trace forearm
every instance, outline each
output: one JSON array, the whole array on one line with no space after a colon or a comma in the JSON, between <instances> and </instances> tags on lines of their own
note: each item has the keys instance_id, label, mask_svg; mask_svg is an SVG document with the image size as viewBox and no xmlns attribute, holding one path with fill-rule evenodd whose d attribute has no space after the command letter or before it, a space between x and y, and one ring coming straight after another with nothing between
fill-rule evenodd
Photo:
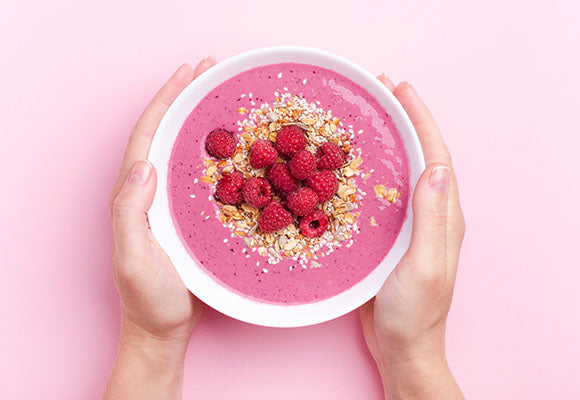
<instances>
[{"instance_id":1,"label":"forearm","mask_svg":"<svg viewBox=\"0 0 580 400\"><path fill-rule=\"evenodd\" d=\"M438 399L452 400L459 399L465 399L450 370L444 352L439 352L434 354L388 354L383 357L379 366L386 400L394 400L411 399L416 400L427 399L431 400Z\"/></svg>"},{"instance_id":2,"label":"forearm","mask_svg":"<svg viewBox=\"0 0 580 400\"><path fill-rule=\"evenodd\" d=\"M145 335L125 325L122 330L120 345L117 357L103 397L104 400L123 399L181 399L183 382L184 359L187 344L179 341L170 341L162 340Z\"/></svg>"}]
</instances>

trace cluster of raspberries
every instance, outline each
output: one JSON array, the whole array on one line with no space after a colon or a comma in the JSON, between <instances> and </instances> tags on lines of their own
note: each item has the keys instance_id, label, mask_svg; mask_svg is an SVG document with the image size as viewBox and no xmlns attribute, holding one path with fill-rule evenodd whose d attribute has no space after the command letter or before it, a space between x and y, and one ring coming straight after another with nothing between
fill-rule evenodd
<instances>
[{"instance_id":1,"label":"cluster of raspberries","mask_svg":"<svg viewBox=\"0 0 580 400\"><path fill-rule=\"evenodd\" d=\"M217 184L216 195L223 204L238 205L243 202L262 210L258 220L258 225L262 232L274 232L284 228L291 224L295 216L300 218L300 232L307 237L319 237L325 232L329 224L328 218L323 211L316 209L317 205L331 199L338 189L338 182L333 170L339 168L344 164L346 157L342 149L334 143L328 142L320 146L314 154L305 149L307 142L303 131L299 126L291 125L279 129L275 144L267 140L258 140L253 143L250 152L250 163L254 169L266 169L266 178L256 177L245 179L243 173L236 171L224 175ZM211 156L222 159L232 157L236 148L236 139L233 133L217 128L207 136L205 146ZM275 192L285 203L272 200Z\"/></svg>"}]
</instances>

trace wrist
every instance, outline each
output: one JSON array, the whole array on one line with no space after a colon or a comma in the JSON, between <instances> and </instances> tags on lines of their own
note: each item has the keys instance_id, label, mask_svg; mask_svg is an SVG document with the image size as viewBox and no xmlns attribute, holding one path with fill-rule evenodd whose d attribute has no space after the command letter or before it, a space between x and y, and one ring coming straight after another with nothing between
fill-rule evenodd
<instances>
[{"instance_id":1,"label":"wrist","mask_svg":"<svg viewBox=\"0 0 580 400\"><path fill-rule=\"evenodd\" d=\"M428 399L439 398L435 395L446 381L454 381L447 362L445 351L445 333L439 334L433 331L432 334L424 337L420 340L416 338L413 342L383 343L379 357L376 357L385 393L387 399Z\"/></svg>"},{"instance_id":2,"label":"wrist","mask_svg":"<svg viewBox=\"0 0 580 400\"><path fill-rule=\"evenodd\" d=\"M189 335L163 336L154 334L146 330L124 318L122 324L120 346L121 349L130 349L146 359L153 364L162 364L168 367L175 366L182 366L183 364L188 344Z\"/></svg>"},{"instance_id":3,"label":"wrist","mask_svg":"<svg viewBox=\"0 0 580 400\"><path fill-rule=\"evenodd\" d=\"M392 355L384 361L384 367L381 373L382 382L385 390L386 399L432 399L439 398L435 394L440 392L440 387L446 380L453 379L444 353L440 354L402 354Z\"/></svg>"},{"instance_id":4,"label":"wrist","mask_svg":"<svg viewBox=\"0 0 580 400\"><path fill-rule=\"evenodd\" d=\"M388 342L381 346L381 358L384 364L394 367L401 367L406 365L425 364L438 364L446 360L445 349L445 339L444 334L441 335L436 334L422 338L421 340L417 339L411 342L399 343Z\"/></svg>"},{"instance_id":5,"label":"wrist","mask_svg":"<svg viewBox=\"0 0 580 400\"><path fill-rule=\"evenodd\" d=\"M114 399L118 398L129 399L155 398L174 399L181 399L184 369L184 362L187 345L187 340L162 337L157 337L124 319L122 327L119 351L103 399Z\"/></svg>"}]
</instances>

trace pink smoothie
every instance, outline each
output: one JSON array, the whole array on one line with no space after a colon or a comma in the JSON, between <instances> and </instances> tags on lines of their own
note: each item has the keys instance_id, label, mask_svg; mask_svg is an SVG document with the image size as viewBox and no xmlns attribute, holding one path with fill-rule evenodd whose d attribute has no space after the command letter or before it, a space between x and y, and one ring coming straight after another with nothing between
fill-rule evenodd
<instances>
[{"instance_id":1,"label":"pink smoothie","mask_svg":"<svg viewBox=\"0 0 580 400\"><path fill-rule=\"evenodd\" d=\"M406 207L409 190L407 157L399 134L389 115L367 91L343 76L329 70L309 65L287 63L264 66L241 73L215 88L196 106L185 122L175 143L169 169L168 190L175 226L191 256L217 281L231 290L263 302L290 304L316 302L347 290L367 276L384 258L391 248L406 217ZM242 251L245 247L240 237L232 237L230 229L224 226L216 216L216 204L213 198L213 187L195 179L201 177L204 166L203 159L208 157L204 147L205 136L213 129L222 128L238 133L237 121L244 117L237 113L240 106L248 109L257 108L264 102L275 103L275 92L286 92L302 96L310 102L319 101L322 108L332 111L333 116L340 118L345 127L351 126L355 134L354 147L362 149L363 163L361 167L370 177L357 177L357 184L366 194L363 199L358 222L360 233L355 235L352 247L341 247L329 255L317 254L321 268L300 268L293 259L286 259L274 265L267 264L267 259L254 252L248 258ZM402 195L394 205L376 196L373 188L378 184L397 189Z\"/></svg>"}]
</instances>

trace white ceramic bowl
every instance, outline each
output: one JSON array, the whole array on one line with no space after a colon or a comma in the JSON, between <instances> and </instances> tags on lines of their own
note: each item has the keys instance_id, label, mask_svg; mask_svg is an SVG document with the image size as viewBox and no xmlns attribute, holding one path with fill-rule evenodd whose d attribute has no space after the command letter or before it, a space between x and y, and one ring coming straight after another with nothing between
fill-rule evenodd
<instances>
[{"instance_id":1,"label":"white ceramic bowl","mask_svg":"<svg viewBox=\"0 0 580 400\"><path fill-rule=\"evenodd\" d=\"M390 91L374 76L359 66L346 59L326 51L301 47L272 47L246 52L221 62L204 73L187 87L175 100L165 115L157 130L150 150L149 159L158 170L158 183L154 202L149 213L149 219L154 235L169 256L188 289L209 306L231 317L253 324L276 327L298 327L324 322L341 316L359 307L375 295L409 246L412 226L411 196L408 196L407 215L400 232L391 250L382 262L364 279L349 289L328 299L313 303L289 306L263 303L241 296L229 290L204 272L194 261L181 241L171 215L168 200L167 182L168 168L174 142L185 120L201 99L214 88L235 75L252 68L269 64L290 62L314 65L332 70L357 83L374 96L392 118L400 133L409 159L410 189L414 187L424 167L423 154L413 126L403 108Z\"/></svg>"}]
</instances>

